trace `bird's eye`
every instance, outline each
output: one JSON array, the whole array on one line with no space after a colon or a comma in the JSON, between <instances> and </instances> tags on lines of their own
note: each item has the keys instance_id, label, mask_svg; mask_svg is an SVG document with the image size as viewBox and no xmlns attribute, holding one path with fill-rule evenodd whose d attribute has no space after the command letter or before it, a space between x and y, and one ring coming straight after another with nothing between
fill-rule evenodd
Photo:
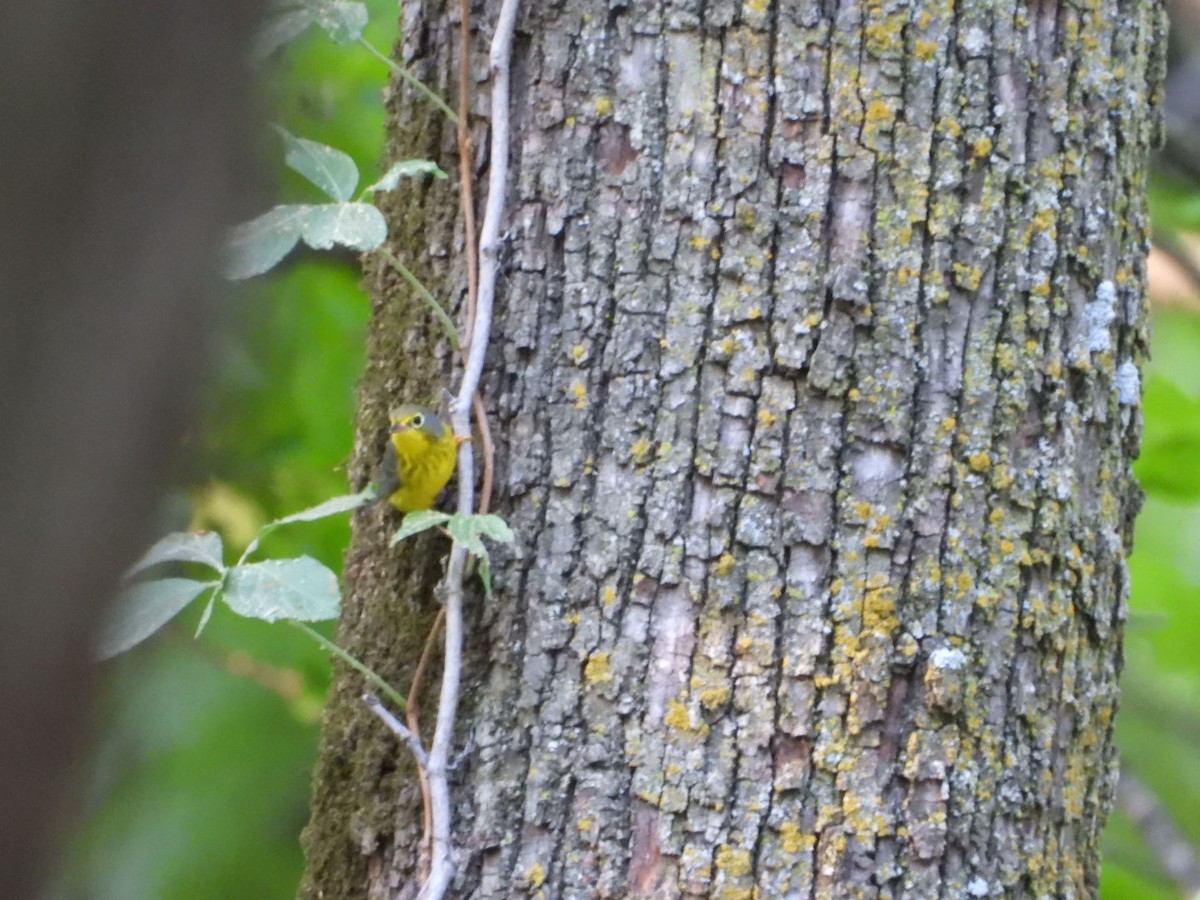
<instances>
[{"instance_id":1,"label":"bird's eye","mask_svg":"<svg viewBox=\"0 0 1200 900\"><path fill-rule=\"evenodd\" d=\"M424 422L424 417L422 413L417 413L412 417L411 422L412 425L419 428L423 426Z\"/></svg>"}]
</instances>

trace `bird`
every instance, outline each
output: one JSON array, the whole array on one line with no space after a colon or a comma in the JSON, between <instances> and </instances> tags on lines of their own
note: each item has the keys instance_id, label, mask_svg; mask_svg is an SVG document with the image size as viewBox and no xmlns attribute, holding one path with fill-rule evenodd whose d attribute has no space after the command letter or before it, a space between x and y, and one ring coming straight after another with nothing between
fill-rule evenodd
<instances>
[{"instance_id":1,"label":"bird","mask_svg":"<svg viewBox=\"0 0 1200 900\"><path fill-rule=\"evenodd\" d=\"M389 439L376 478L378 495L387 499L393 507L404 513L430 509L453 473L456 465L459 441L448 424L436 412L424 406L405 404L390 410Z\"/></svg>"}]
</instances>

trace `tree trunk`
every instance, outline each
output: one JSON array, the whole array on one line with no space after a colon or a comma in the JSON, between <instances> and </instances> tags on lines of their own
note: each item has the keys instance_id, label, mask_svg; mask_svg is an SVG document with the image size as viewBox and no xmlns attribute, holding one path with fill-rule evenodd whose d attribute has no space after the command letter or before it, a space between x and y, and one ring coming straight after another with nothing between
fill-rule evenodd
<instances>
[{"instance_id":1,"label":"tree trunk","mask_svg":"<svg viewBox=\"0 0 1200 900\"><path fill-rule=\"evenodd\" d=\"M1128 581L1124 562L1139 494L1129 471L1140 433L1138 365L1145 353L1143 171L1156 137L1165 23L1158 4L1103 0L1091 4L726 2L630 5L525 3L514 54L513 157L503 289L484 388L498 451L498 507L518 537L493 563L495 596L468 606L467 670L453 785L459 858L453 897L1093 897L1098 890L1098 842L1117 774L1112 737ZM403 897L420 879L421 806L411 756L360 706L361 679L343 670L330 698L308 845L308 897ZM377 510L357 521L341 640L406 686L434 607L440 537L390 550L394 516ZM433 328L397 280L379 275L354 474L361 482L382 450L384 409L398 399L428 399L449 374ZM395 198L394 244L443 289L461 292L461 232L451 184ZM407 51L418 72L451 95L456 2L409 6ZM452 128L410 95L395 98L392 125L398 157L432 154L453 171ZM486 94L480 37L476 146L484 146ZM476 8L476 29L489 35L497 3Z\"/></svg>"}]
</instances>

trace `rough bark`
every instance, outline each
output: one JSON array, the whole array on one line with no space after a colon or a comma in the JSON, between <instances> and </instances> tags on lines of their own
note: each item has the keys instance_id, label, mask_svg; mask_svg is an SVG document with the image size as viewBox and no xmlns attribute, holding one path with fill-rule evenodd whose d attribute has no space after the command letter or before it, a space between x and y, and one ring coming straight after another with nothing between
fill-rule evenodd
<instances>
[{"instance_id":1,"label":"rough bark","mask_svg":"<svg viewBox=\"0 0 1200 900\"><path fill-rule=\"evenodd\" d=\"M730 2L626 5L527 3L518 31L507 273L485 389L500 452L499 505L518 541L494 562L495 597L470 609L467 689L459 740L467 752L455 778L462 897L1087 897L1097 893L1099 839L1117 773L1112 740L1131 524L1139 497L1128 468L1140 433L1137 366L1144 354L1145 155L1157 138L1164 22L1158 4L1100 0L1083 4ZM413 882L420 836L419 803L408 755L358 706L359 681L343 673L330 700L309 843L308 896L398 896ZM342 635L355 651L403 679L432 606L432 566L401 583L415 607L396 601L401 552L386 549L386 515L357 522ZM432 390L426 333L407 336L396 285L379 283L355 472L362 478L382 442L382 410L403 389ZM448 188L398 201L399 245L448 286L460 279ZM408 52L448 87L454 3L409 5ZM394 105L397 154L439 152L452 171L450 133L403 97ZM490 1L475 11L485 33L496 12Z\"/></svg>"}]
</instances>

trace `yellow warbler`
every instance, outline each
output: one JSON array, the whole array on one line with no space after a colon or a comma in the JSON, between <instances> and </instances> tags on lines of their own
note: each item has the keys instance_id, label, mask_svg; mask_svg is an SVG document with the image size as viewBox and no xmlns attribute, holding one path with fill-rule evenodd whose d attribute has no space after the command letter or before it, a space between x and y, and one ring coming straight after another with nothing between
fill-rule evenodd
<instances>
[{"instance_id":1,"label":"yellow warbler","mask_svg":"<svg viewBox=\"0 0 1200 900\"><path fill-rule=\"evenodd\" d=\"M403 405L391 411L389 439L377 478L379 495L386 497L395 508L403 512L430 509L455 469L458 443L451 429L438 414L426 407L414 405Z\"/></svg>"}]
</instances>

